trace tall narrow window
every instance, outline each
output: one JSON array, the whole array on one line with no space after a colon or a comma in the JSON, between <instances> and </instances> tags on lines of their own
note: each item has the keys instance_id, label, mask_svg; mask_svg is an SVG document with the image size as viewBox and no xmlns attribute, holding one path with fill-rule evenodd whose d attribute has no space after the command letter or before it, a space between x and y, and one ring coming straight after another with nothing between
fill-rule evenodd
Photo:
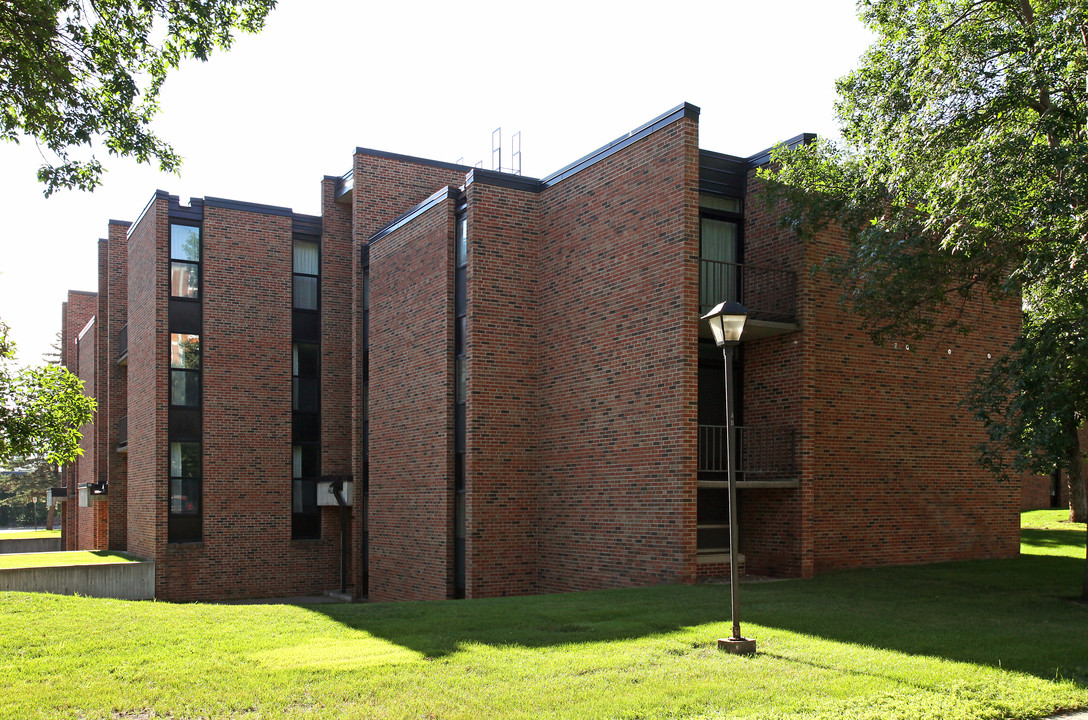
<instances>
[{"instance_id":1,"label":"tall narrow window","mask_svg":"<svg viewBox=\"0 0 1088 720\"><path fill-rule=\"evenodd\" d=\"M171 268L170 284L172 297L192 299L200 299L200 272L201 250L200 227L173 224L169 227L171 231L170 246Z\"/></svg>"},{"instance_id":2,"label":"tall narrow window","mask_svg":"<svg viewBox=\"0 0 1088 720\"><path fill-rule=\"evenodd\" d=\"M294 308L306 310L317 310L319 294L319 246L317 242L295 239L293 243L293 284Z\"/></svg>"},{"instance_id":3,"label":"tall narrow window","mask_svg":"<svg viewBox=\"0 0 1088 720\"><path fill-rule=\"evenodd\" d=\"M467 384L467 249L468 243L467 218L463 211L457 216L455 243L454 313L455 317L454 334L454 495L454 596L460 598L466 597L466 420Z\"/></svg>"},{"instance_id":4,"label":"tall narrow window","mask_svg":"<svg viewBox=\"0 0 1088 720\"><path fill-rule=\"evenodd\" d=\"M320 473L320 450L318 445L294 445L292 449L292 539L308 539L320 537L320 510L317 504L317 483Z\"/></svg>"},{"instance_id":5,"label":"tall narrow window","mask_svg":"<svg viewBox=\"0 0 1088 720\"><path fill-rule=\"evenodd\" d=\"M720 302L738 300L741 292L740 243L740 204L739 199L701 195L700 242L700 307L704 312Z\"/></svg>"},{"instance_id":6,"label":"tall narrow window","mask_svg":"<svg viewBox=\"0 0 1088 720\"><path fill-rule=\"evenodd\" d=\"M198 407L200 403L201 376L200 372L201 360L200 335L171 332L170 339L171 344L170 365L170 405L182 407Z\"/></svg>"},{"instance_id":7,"label":"tall narrow window","mask_svg":"<svg viewBox=\"0 0 1088 720\"><path fill-rule=\"evenodd\" d=\"M171 442L169 446L170 450L170 514L175 515L195 515L201 513L201 442Z\"/></svg>"},{"instance_id":8,"label":"tall narrow window","mask_svg":"<svg viewBox=\"0 0 1088 720\"><path fill-rule=\"evenodd\" d=\"M319 411L319 345L312 343L294 343L292 347L293 384L292 391L293 410L298 412L315 413Z\"/></svg>"}]
</instances>

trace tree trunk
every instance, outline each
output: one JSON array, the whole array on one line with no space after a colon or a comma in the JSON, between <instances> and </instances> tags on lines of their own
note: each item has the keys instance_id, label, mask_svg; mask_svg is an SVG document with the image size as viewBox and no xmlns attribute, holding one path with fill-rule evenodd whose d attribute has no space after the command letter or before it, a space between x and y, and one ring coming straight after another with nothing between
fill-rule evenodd
<instances>
[{"instance_id":1,"label":"tree trunk","mask_svg":"<svg viewBox=\"0 0 1088 720\"><path fill-rule=\"evenodd\" d=\"M1074 444L1071 450L1070 467L1067 477L1071 522L1088 522L1088 494L1086 486L1088 479L1088 469L1085 462L1084 449L1088 442L1088 424L1078 429L1074 436Z\"/></svg>"}]
</instances>

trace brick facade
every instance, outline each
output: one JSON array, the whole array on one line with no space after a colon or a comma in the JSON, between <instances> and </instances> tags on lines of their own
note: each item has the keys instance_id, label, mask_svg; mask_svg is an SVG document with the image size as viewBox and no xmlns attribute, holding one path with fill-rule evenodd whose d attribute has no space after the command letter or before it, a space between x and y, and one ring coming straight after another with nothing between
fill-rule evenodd
<instances>
[{"instance_id":1,"label":"brick facade","mask_svg":"<svg viewBox=\"0 0 1088 720\"><path fill-rule=\"evenodd\" d=\"M846 242L834 229L804 243L777 224L777 211L762 204L753 171L763 157L739 158L699 150L698 108L684 104L543 180L357 148L349 175L322 179L320 219L285 209L209 198L186 205L159 191L134 225L115 223L100 248L100 296L70 295L64 314L64 356L84 362L75 337L96 314L97 345L86 343L102 409L88 446L93 462L66 473L70 488L83 476L108 479L108 500L96 503L97 522L66 512L65 536L91 542L83 527L104 528L93 541L157 560L157 596L177 600L322 593L346 586L353 597L380 600L467 598L678 582L725 574L720 548L703 544L722 527L704 519L720 509L721 472L701 466L703 416L719 417L721 400L701 378L721 378L721 356L699 327L702 199L707 193L739 202L724 215L741 228L742 299L757 309L767 293L789 293L789 317L754 322L736 357L742 425L791 439L779 476L746 475L739 497L741 548L748 573L803 577L836 568L1016 555L1021 485L994 481L973 461L980 430L957 404L975 370L1009 344L1020 328L1018 306L977 301L984 320L970 339L939 338L924 347L872 346L858 319L846 313L820 264ZM198 542L169 542L169 227L179 219L202 227L202 531ZM320 539L292 540L292 354L297 312L292 310L292 241L320 236L320 474L354 479L354 507L320 509ZM462 407L457 389L458 313L464 303L465 394ZM467 267L458 271L458 225L465 218ZM128 453L118 452L118 419L128 415ZM128 364L119 364L118 332L128 323ZM458 461L461 412L464 420L464 495Z\"/></svg>"}]
</instances>

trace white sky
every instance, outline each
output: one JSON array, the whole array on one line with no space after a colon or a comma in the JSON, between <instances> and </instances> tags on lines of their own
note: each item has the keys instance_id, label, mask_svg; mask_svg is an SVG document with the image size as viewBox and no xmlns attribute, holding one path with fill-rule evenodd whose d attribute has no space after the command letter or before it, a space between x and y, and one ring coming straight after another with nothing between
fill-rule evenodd
<instances>
[{"instance_id":1,"label":"white sky","mask_svg":"<svg viewBox=\"0 0 1088 720\"><path fill-rule=\"evenodd\" d=\"M0 203L7 230L0 242L0 318L10 326L23 363L38 363L60 327L60 308L68 289L97 290L97 239L106 236L108 219L133 220L157 188L188 199L211 196L290 207L299 212L318 214L321 176L347 172L355 146L491 167L491 131L503 127L505 166L512 132L522 131L523 175L542 177L685 101L700 107L700 147L744 157L805 131L834 136L834 80L850 70L871 39L848 0L681 0L617 3L592 0L533 2L346 2L342 0L280 0L261 35L240 37L230 52L213 55L207 63L188 63L167 80L155 129L186 159L180 177L100 154L108 169L103 186L93 194L65 191L45 200L35 174L41 159L33 144L0 144Z\"/></svg>"}]
</instances>

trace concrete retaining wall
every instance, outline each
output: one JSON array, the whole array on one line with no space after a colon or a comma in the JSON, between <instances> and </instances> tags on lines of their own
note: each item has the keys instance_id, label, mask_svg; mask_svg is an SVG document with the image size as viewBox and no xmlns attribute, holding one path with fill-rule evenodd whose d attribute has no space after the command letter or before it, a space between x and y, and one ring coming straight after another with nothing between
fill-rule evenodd
<instances>
[{"instance_id":1,"label":"concrete retaining wall","mask_svg":"<svg viewBox=\"0 0 1088 720\"><path fill-rule=\"evenodd\" d=\"M76 594L91 597L137 600L154 599L154 561L123 563L27 568L0 569L0 591L41 592L68 595Z\"/></svg>"},{"instance_id":2,"label":"concrete retaining wall","mask_svg":"<svg viewBox=\"0 0 1088 720\"><path fill-rule=\"evenodd\" d=\"M0 554L28 553L37 552L58 552L62 550L61 537L55 537L11 539L5 539L0 536Z\"/></svg>"}]
</instances>

